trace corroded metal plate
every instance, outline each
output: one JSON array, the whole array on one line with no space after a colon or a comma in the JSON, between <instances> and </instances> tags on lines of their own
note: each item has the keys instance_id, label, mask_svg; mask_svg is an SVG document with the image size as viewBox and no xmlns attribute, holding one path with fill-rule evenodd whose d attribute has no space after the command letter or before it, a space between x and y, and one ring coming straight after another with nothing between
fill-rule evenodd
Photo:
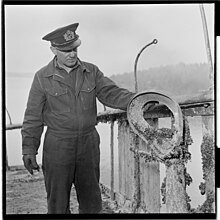
<instances>
[{"instance_id":1,"label":"corroded metal plate","mask_svg":"<svg viewBox=\"0 0 220 220\"><path fill-rule=\"evenodd\" d=\"M156 92L141 92L136 95L130 102L128 106L127 113L127 117L130 125L134 132L135 133L142 138L151 149L154 155L162 159L171 152L174 147L178 145L182 142L183 128L183 118L181 110L177 102L173 100L169 97L163 94ZM171 129L164 128L156 129L149 124L145 119L143 115L144 115L144 111L146 104L151 102L155 102L159 104L164 105L170 110L173 116L173 121Z\"/></svg>"}]
</instances>

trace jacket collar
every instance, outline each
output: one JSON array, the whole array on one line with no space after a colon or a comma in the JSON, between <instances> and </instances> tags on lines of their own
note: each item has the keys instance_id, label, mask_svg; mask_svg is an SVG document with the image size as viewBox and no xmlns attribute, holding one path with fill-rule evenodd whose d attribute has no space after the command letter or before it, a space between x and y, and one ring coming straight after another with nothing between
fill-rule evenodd
<instances>
[{"instance_id":1,"label":"jacket collar","mask_svg":"<svg viewBox=\"0 0 220 220\"><path fill-rule=\"evenodd\" d=\"M51 60L47 66L47 71L45 73L44 77L49 77L55 75L60 77L63 78L59 73L57 65L56 56L52 59L54 60ZM89 73L90 71L78 57L78 61L79 67L77 67L77 68L81 67L83 72L87 72Z\"/></svg>"}]
</instances>

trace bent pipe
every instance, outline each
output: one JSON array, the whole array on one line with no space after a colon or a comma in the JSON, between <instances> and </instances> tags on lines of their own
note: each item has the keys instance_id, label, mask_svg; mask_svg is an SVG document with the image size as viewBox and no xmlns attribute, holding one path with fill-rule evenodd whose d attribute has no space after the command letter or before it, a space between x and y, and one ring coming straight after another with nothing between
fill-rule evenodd
<instances>
[{"instance_id":1,"label":"bent pipe","mask_svg":"<svg viewBox=\"0 0 220 220\"><path fill-rule=\"evenodd\" d=\"M142 138L151 149L151 154L157 157L162 160L172 151L174 147L180 145L182 141L183 131L183 119L182 112L178 103L166 95L156 92L149 92L145 91L143 92L137 93L129 103L127 109L127 116L129 124L135 134ZM145 120L144 115L144 109L147 104L152 102L155 103L165 105L171 112L174 119L172 123L171 129L155 129ZM168 131L169 135L163 135Z\"/></svg>"}]
</instances>

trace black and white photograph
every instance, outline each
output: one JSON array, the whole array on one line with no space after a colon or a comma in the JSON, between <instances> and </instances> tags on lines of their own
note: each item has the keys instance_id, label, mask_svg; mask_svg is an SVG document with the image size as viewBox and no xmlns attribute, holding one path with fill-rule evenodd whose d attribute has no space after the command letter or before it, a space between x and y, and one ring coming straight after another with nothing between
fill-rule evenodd
<instances>
[{"instance_id":1,"label":"black and white photograph","mask_svg":"<svg viewBox=\"0 0 220 220\"><path fill-rule=\"evenodd\" d=\"M105 216L109 218L119 217L124 215L139 218L147 218L152 215L163 218L166 214L192 218L203 215L210 219L216 217L217 209L215 177L216 172L215 167L215 76L215 3L194 3L152 4L145 4L74 4L22 5L5 4L3 8L4 12L3 43L4 47L3 56L4 63L3 82L5 88L2 106L5 126L3 150L3 182L4 216L59 215L64 217Z\"/></svg>"}]
</instances>

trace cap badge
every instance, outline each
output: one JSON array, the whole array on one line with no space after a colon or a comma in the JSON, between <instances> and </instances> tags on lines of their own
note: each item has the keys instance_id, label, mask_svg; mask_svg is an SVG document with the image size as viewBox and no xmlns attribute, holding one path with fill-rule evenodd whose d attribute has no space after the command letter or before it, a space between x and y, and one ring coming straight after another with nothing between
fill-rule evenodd
<instances>
[{"instance_id":1,"label":"cap badge","mask_svg":"<svg viewBox=\"0 0 220 220\"><path fill-rule=\"evenodd\" d=\"M75 35L75 33L73 31L67 30L65 34L63 35L65 40L68 41L74 39Z\"/></svg>"}]
</instances>

